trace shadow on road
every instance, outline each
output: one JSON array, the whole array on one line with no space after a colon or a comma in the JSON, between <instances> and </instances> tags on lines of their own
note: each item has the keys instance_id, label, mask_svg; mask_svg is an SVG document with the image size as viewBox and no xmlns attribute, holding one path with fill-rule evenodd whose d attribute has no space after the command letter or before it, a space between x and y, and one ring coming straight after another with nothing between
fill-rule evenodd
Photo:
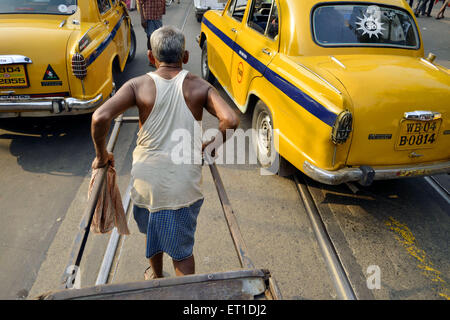
<instances>
[{"instance_id":1,"label":"shadow on road","mask_svg":"<svg viewBox=\"0 0 450 320\"><path fill-rule=\"evenodd\" d=\"M45 173L55 175L84 176L90 167L90 162L94 157L94 150L90 135L90 124L91 114L74 116L62 117L36 118L22 118L0 119L0 153L9 152L13 156L17 158L17 162L24 170L37 173Z\"/></svg>"}]
</instances>

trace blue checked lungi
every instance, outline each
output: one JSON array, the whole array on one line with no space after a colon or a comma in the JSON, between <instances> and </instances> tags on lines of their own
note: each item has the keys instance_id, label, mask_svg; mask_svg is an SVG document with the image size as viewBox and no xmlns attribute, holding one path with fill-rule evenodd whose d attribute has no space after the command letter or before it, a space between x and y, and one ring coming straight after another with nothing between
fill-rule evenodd
<instances>
[{"instance_id":1,"label":"blue checked lungi","mask_svg":"<svg viewBox=\"0 0 450 320\"><path fill-rule=\"evenodd\" d=\"M138 207L134 205L133 210L134 218L137 223L140 232L147 235L146 253L146 257L149 258L161 252L165 252L173 259L177 261L183 260L193 255L194 235L196 230L197 218L204 199L201 199L191 205L186 207L175 210L165 210L149 213L148 209Z\"/></svg>"}]
</instances>

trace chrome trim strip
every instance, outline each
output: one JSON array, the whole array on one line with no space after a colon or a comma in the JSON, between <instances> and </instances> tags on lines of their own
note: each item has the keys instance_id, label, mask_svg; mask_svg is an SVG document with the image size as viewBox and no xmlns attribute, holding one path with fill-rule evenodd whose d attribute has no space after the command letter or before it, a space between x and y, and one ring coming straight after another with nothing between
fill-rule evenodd
<instances>
[{"instance_id":1,"label":"chrome trim strip","mask_svg":"<svg viewBox=\"0 0 450 320\"><path fill-rule=\"evenodd\" d=\"M430 121L439 119L442 117L441 113L432 111L416 110L417 111L405 112L404 114L404 118L408 120L423 121Z\"/></svg>"},{"instance_id":2,"label":"chrome trim strip","mask_svg":"<svg viewBox=\"0 0 450 320\"><path fill-rule=\"evenodd\" d=\"M330 56L331 60L337 64L344 69L346 69L346 66L339 60L333 56Z\"/></svg>"},{"instance_id":3,"label":"chrome trim strip","mask_svg":"<svg viewBox=\"0 0 450 320\"><path fill-rule=\"evenodd\" d=\"M0 55L0 65L14 64L23 63L28 64L32 63L32 60L28 57L21 55Z\"/></svg>"},{"instance_id":4,"label":"chrome trim strip","mask_svg":"<svg viewBox=\"0 0 450 320\"><path fill-rule=\"evenodd\" d=\"M439 68L437 67L432 63L424 58L420 58L420 61L431 67L436 70L439 70Z\"/></svg>"},{"instance_id":5,"label":"chrome trim strip","mask_svg":"<svg viewBox=\"0 0 450 320\"><path fill-rule=\"evenodd\" d=\"M16 99L0 100L0 112L21 112L48 111L58 113L64 111L92 110L99 106L103 101L103 97L101 93L92 99L88 100L82 100L70 97L69 98L55 97L38 98L20 99Z\"/></svg>"},{"instance_id":6,"label":"chrome trim strip","mask_svg":"<svg viewBox=\"0 0 450 320\"><path fill-rule=\"evenodd\" d=\"M405 166L377 167L371 168L375 171L374 180L383 180L414 177L426 176L443 173L450 173L450 161L445 162L438 162L427 164L420 164ZM358 182L364 179L363 172L359 167L345 168L334 171L327 170L319 168L306 160L305 159L303 166L304 173L313 179L322 183L330 185L336 185L347 182L354 181Z\"/></svg>"},{"instance_id":7,"label":"chrome trim strip","mask_svg":"<svg viewBox=\"0 0 450 320\"><path fill-rule=\"evenodd\" d=\"M297 64L315 76L320 80L323 82L332 89L339 94L342 95L342 92L339 90L329 82L321 76L304 65L298 62L296 62Z\"/></svg>"}]
</instances>

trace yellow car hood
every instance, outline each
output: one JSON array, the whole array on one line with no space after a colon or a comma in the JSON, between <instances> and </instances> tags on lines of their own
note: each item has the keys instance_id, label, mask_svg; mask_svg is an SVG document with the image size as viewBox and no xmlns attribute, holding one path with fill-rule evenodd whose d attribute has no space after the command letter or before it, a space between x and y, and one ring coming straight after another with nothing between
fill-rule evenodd
<instances>
[{"instance_id":1,"label":"yellow car hood","mask_svg":"<svg viewBox=\"0 0 450 320\"><path fill-rule=\"evenodd\" d=\"M69 92L69 87L67 76L67 47L68 41L73 30L59 26L65 17L54 17L42 19L4 19L2 16L2 22L0 25L0 31L1 55L22 55L31 59L32 63L26 65L30 86L29 88L21 89L14 89L17 94L41 94L57 92ZM45 77L47 70L53 71L50 76Z\"/></svg>"}]
</instances>

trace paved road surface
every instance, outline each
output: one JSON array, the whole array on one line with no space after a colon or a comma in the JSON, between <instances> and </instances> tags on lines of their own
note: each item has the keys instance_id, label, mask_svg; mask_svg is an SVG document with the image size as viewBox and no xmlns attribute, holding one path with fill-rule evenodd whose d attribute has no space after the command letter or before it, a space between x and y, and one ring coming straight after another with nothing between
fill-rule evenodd
<instances>
[{"instance_id":1,"label":"paved road surface","mask_svg":"<svg viewBox=\"0 0 450 320\"><path fill-rule=\"evenodd\" d=\"M85 206L91 164L94 154L89 132L90 116L31 120L0 120L0 210L3 220L0 226L0 298L12 299L29 297L56 288L68 260L68 255ZM332 238L360 297L384 299L441 299L449 297L449 207L422 178L402 181L379 182L355 195L345 187L321 187L313 184L312 189ZM220 166L220 171L251 256L258 267L271 269L286 299L336 299L336 294L306 215L292 180L275 176L261 176L256 165ZM209 272L235 269L239 266L208 169L204 168L205 201L199 220L195 250L198 272ZM146 264L144 256L144 239L131 219L130 226L132 234L125 239L121 256L113 275L113 282L134 281L141 280ZM190 9L192 1L184 0L168 9L163 23L184 27L191 59L186 68L196 74L200 73L200 51L194 40L199 31L199 25ZM450 68L450 37L441 36L449 33L449 19L439 21L429 18L419 18L426 51L436 53L438 62ZM136 124L124 124L115 151L120 188L123 193L128 185L132 151L137 131ZM82 286L94 285L108 239L107 235L95 235L90 238L82 264ZM135 10L132 15L139 43L136 58L119 78L119 85L126 79L153 70L148 66L145 54L145 37ZM366 287L367 268L372 265L380 266L382 284L380 289L370 290ZM217 126L217 121L205 113L204 128ZM242 115L241 128L251 127L251 116ZM166 275L174 275L170 262L166 259ZM136 110L129 110L126 114L136 114Z\"/></svg>"}]
</instances>

